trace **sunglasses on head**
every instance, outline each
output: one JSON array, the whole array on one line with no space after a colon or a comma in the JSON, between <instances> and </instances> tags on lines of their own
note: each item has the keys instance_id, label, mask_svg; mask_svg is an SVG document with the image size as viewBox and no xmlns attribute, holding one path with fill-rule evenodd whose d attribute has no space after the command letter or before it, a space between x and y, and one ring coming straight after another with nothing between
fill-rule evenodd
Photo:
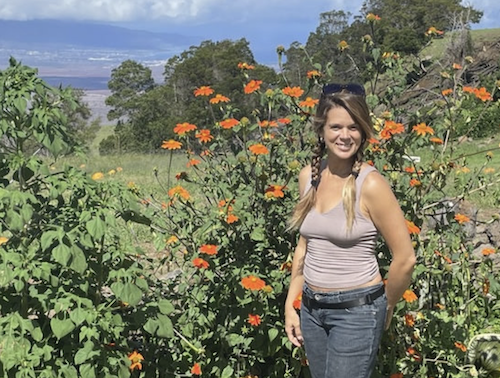
<instances>
[{"instance_id":1,"label":"sunglasses on head","mask_svg":"<svg viewBox=\"0 0 500 378\"><path fill-rule=\"evenodd\" d=\"M323 86L322 93L323 95L327 95L337 93L344 91L348 92L352 94L361 96L365 96L365 90L363 86L359 84L352 83L344 84L334 83L330 83L332 84L327 84Z\"/></svg>"}]
</instances>

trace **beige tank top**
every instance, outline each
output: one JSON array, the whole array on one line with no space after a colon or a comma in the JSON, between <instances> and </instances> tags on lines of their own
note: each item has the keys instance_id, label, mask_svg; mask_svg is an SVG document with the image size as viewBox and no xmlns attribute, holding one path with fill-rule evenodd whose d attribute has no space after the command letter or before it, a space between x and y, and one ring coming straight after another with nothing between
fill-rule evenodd
<instances>
[{"instance_id":1,"label":"beige tank top","mask_svg":"<svg viewBox=\"0 0 500 378\"><path fill-rule=\"evenodd\" d=\"M303 272L306 283L319 287L330 288L345 288L362 285L374 279L379 272L379 268L375 248L378 236L378 232L373 223L361 213L359 205L361 189L366 176L371 172L376 171L374 167L365 167L360 173L356 180L356 198L354 223L351 232L346 232L346 219L342 201L336 206L325 213L318 213L314 207L305 218L299 230L301 235L306 239L307 245ZM311 187L310 182L306 187L306 192Z\"/></svg>"}]
</instances>

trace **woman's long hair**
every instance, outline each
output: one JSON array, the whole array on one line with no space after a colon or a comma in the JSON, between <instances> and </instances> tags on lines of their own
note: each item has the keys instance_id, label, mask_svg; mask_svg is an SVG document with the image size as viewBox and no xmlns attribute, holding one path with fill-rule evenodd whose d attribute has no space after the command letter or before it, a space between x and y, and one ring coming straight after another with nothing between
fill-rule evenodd
<instances>
[{"instance_id":1,"label":"woman's long hair","mask_svg":"<svg viewBox=\"0 0 500 378\"><path fill-rule=\"evenodd\" d=\"M351 230L354 222L355 215L356 193L356 179L361 169L363 160L363 152L368 144L368 140L373 136L373 127L369 110L364 96L356 95L346 91L321 96L316 114L313 120L313 129L318 136L318 141L313 149L313 153L311 165L311 187L303 196L296 206L289 221L289 229L296 229L300 227L306 216L316 203L316 195L321 173L320 171L322 159L325 151L325 145L324 140L320 137L326 121L328 112L333 108L340 107L344 108L350 115L356 124L360 126L362 135L362 143L355 155L351 173L342 191L342 199L346 217L347 232Z\"/></svg>"}]
</instances>

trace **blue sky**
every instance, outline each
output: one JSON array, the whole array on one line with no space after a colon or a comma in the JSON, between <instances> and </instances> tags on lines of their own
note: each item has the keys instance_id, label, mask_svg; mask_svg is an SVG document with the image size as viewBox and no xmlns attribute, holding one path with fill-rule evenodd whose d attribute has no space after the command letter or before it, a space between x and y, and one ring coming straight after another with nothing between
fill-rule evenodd
<instances>
[{"instance_id":1,"label":"blue sky","mask_svg":"<svg viewBox=\"0 0 500 378\"><path fill-rule=\"evenodd\" d=\"M287 47L294 41L305 43L310 33L318 26L320 13L333 10L345 10L357 15L364 0L180 0L13 0L0 0L0 19L15 20L38 19L82 20L116 24L116 25L153 31L162 31L190 35L213 40L246 38L250 41L252 50L258 61L261 54L269 55L270 50L274 51L279 44ZM500 0L470 0L463 3L484 11L482 23L473 28L493 28L500 27Z\"/></svg>"}]
</instances>

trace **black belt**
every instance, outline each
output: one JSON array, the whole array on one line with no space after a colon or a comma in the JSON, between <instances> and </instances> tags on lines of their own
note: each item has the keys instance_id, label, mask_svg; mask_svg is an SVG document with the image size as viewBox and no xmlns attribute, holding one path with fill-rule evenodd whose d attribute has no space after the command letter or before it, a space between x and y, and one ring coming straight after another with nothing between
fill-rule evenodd
<instances>
[{"instance_id":1,"label":"black belt","mask_svg":"<svg viewBox=\"0 0 500 378\"><path fill-rule=\"evenodd\" d=\"M302 303L307 307L311 308L311 307L331 309L344 309L363 305L367 304L371 304L385 292L385 288L383 284L382 286L374 292L366 295L357 299L347 301L338 303L325 303L319 302L313 298L308 297L303 294L302 297Z\"/></svg>"}]
</instances>

